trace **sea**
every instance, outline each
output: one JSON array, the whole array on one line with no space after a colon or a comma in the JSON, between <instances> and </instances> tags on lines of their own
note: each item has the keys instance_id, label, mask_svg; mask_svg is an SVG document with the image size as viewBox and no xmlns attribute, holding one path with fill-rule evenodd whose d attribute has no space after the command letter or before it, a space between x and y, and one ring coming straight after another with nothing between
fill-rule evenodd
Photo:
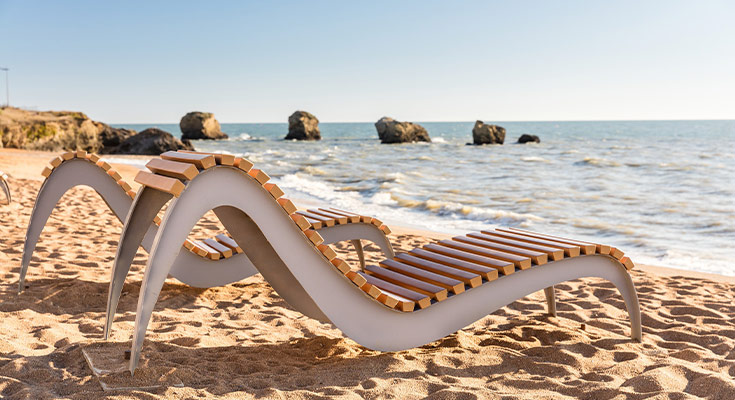
<instances>
[{"instance_id":1,"label":"sea","mask_svg":"<svg viewBox=\"0 0 735 400\"><path fill-rule=\"evenodd\" d=\"M270 175L289 197L311 204L325 204L376 216L389 224L453 234L509 226L609 244L624 250L634 262L735 276L735 120L709 121L492 122L507 129L505 145L471 146L473 122L418 122L429 131L432 143L380 144L373 123L320 123L322 141L309 142L285 141L287 123L221 124L222 130L231 137L226 140L192 142L197 150L230 153L248 158ZM180 136L178 124L123 124L115 126L139 130L154 126ZM521 133L540 136L540 144L515 144Z\"/></svg>"}]
</instances>

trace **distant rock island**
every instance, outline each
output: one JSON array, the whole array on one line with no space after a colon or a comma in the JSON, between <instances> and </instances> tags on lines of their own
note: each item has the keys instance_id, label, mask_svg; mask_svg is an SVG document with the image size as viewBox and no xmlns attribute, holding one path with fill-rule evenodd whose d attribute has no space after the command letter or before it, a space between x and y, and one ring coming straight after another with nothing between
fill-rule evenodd
<instances>
[{"instance_id":1,"label":"distant rock island","mask_svg":"<svg viewBox=\"0 0 735 400\"><path fill-rule=\"evenodd\" d=\"M289 128L287 136L283 139L288 140L294 139L297 140L320 140L321 138L319 127L318 128L319 120L312 114L305 111L295 111L288 119Z\"/></svg>"},{"instance_id":2,"label":"distant rock island","mask_svg":"<svg viewBox=\"0 0 735 400\"><path fill-rule=\"evenodd\" d=\"M214 118L214 114L205 112L194 111L186 114L180 121L179 127L182 133L182 139L198 140L201 139L227 139L228 135L222 132L219 122Z\"/></svg>"},{"instance_id":3,"label":"distant rock island","mask_svg":"<svg viewBox=\"0 0 735 400\"><path fill-rule=\"evenodd\" d=\"M81 150L102 154L136 154L157 155L168 150L194 150L189 140L180 140L169 133L155 128L147 129L140 133L130 130L111 127L107 124L89 119L84 113L69 111L34 111L4 106L0 111L0 147L49 151L70 151Z\"/></svg>"},{"instance_id":4,"label":"distant rock island","mask_svg":"<svg viewBox=\"0 0 735 400\"><path fill-rule=\"evenodd\" d=\"M384 117L375 123L375 125L381 143L387 144L413 142L431 142L429 135L425 128L418 124L409 122L401 122L389 117Z\"/></svg>"}]
</instances>

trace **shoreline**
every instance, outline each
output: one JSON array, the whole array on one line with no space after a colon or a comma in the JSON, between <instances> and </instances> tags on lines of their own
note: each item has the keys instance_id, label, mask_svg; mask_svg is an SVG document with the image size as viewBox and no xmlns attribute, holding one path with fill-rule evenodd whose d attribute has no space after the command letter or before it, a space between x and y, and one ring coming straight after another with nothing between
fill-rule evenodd
<instances>
[{"instance_id":1,"label":"shoreline","mask_svg":"<svg viewBox=\"0 0 735 400\"><path fill-rule=\"evenodd\" d=\"M47 164L49 160L59 155L59 152L36 151L19 149L9 149L1 148L0 153L0 170L16 178L42 181L43 178L40 173ZM663 276L681 276L705 279L726 283L735 283L735 276L701 272L677 268L643 264L635 264L637 269ZM448 239L454 235L398 225L390 223L390 229L397 233L428 237L434 239ZM132 180L139 169L133 165L109 162L136 191L139 185ZM101 157L146 161L154 157L143 155L105 155ZM302 204L308 207L319 204L310 201L297 198L292 198L298 205Z\"/></svg>"}]
</instances>

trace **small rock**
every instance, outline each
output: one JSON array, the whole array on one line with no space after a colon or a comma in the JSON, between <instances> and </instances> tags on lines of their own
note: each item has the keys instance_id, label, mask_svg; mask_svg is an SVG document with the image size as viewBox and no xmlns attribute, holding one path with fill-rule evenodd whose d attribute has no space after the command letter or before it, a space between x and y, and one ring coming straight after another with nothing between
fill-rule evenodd
<instances>
[{"instance_id":1,"label":"small rock","mask_svg":"<svg viewBox=\"0 0 735 400\"><path fill-rule=\"evenodd\" d=\"M475 145L490 144L503 144L505 138L506 130L502 127L495 125L484 124L483 121L477 120L472 130L473 138L473 142Z\"/></svg>"},{"instance_id":2,"label":"small rock","mask_svg":"<svg viewBox=\"0 0 735 400\"><path fill-rule=\"evenodd\" d=\"M98 138L101 146L100 151L101 154L112 154L123 141L137 133L137 131L118 128L113 128L109 126L104 126L100 132Z\"/></svg>"},{"instance_id":3,"label":"small rock","mask_svg":"<svg viewBox=\"0 0 735 400\"><path fill-rule=\"evenodd\" d=\"M400 122L388 117L384 117L375 123L375 126L382 144L386 144L395 143L418 142L432 142L425 128L417 124L409 122Z\"/></svg>"},{"instance_id":4,"label":"small rock","mask_svg":"<svg viewBox=\"0 0 735 400\"><path fill-rule=\"evenodd\" d=\"M229 137L221 131L220 125L212 113L208 113L195 111L186 114L181 120L179 125L182 133L182 139L191 139L195 140L200 139L226 139Z\"/></svg>"},{"instance_id":5,"label":"small rock","mask_svg":"<svg viewBox=\"0 0 735 400\"><path fill-rule=\"evenodd\" d=\"M123 141L113 154L128 154L151 155L159 155L164 152L168 151L185 150L195 150L188 140L180 140L167 132L156 128L149 128L139 133L129 137Z\"/></svg>"},{"instance_id":6,"label":"small rock","mask_svg":"<svg viewBox=\"0 0 735 400\"><path fill-rule=\"evenodd\" d=\"M540 143L540 139L538 136L534 135L526 134L524 134L519 137L517 143Z\"/></svg>"},{"instance_id":7,"label":"small rock","mask_svg":"<svg viewBox=\"0 0 735 400\"><path fill-rule=\"evenodd\" d=\"M288 135L283 139L288 140L294 139L299 140L321 140L320 131L318 126L319 120L312 114L305 111L296 111L288 118L289 128Z\"/></svg>"}]
</instances>

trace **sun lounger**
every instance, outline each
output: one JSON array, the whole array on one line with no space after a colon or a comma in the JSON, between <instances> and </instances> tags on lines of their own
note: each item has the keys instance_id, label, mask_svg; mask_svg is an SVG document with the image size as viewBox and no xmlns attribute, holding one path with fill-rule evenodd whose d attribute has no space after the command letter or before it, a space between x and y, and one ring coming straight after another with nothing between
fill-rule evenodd
<instances>
[{"instance_id":1,"label":"sun lounger","mask_svg":"<svg viewBox=\"0 0 735 400\"><path fill-rule=\"evenodd\" d=\"M149 321L164 281L175 265L177 248L204 213L212 209L268 283L294 308L307 316L333 324L347 336L366 347L382 351L396 351L416 347L441 338L528 294L545 288L550 313L554 306L553 284L583 277L601 277L613 283L622 296L631 320L631 337L638 341L641 337L641 320L637 294L628 271L634 264L618 250L608 246L514 229L486 230L427 245L386 259L377 265L354 271L327 246L321 233L312 228L314 221L325 223L318 217L296 212L290 201L273 193L259 177L264 173L243 160L233 166L215 165L206 154L198 157L166 153L163 158L177 161L176 169L192 164L198 173L190 179L141 172L136 180L144 185L126 221L118 251L118 258L129 240L136 247L142 230L166 200L171 199L150 252L138 301L130 367L131 373L136 368ZM332 210L350 219L354 214ZM156 201L141 201L147 197Z\"/></svg>"},{"instance_id":2,"label":"sun lounger","mask_svg":"<svg viewBox=\"0 0 735 400\"><path fill-rule=\"evenodd\" d=\"M4 172L0 171L0 188L1 186L5 196L8 204L10 204L12 200L11 195L7 181L8 177Z\"/></svg>"},{"instance_id":3,"label":"sun lounger","mask_svg":"<svg viewBox=\"0 0 735 400\"><path fill-rule=\"evenodd\" d=\"M19 291L23 289L25 276L38 239L49 216L62 195L74 186L83 185L91 187L98 192L114 214L123 222L135 200L136 194L128 183L108 164L96 155L78 151L65 153L51 160L42 173L46 179L39 191L31 216L24 246L20 275ZM240 247L229 235L219 234L214 237L200 240L183 239L183 248L178 253L172 275L183 282L196 287L209 287L222 285L243 279L258 272ZM349 240L354 244L360 259L364 264L361 239L374 241L386 255L392 256L393 252L389 241L385 235L391 232L386 226L366 223L359 223L323 232L330 243ZM149 169L160 174L166 173L184 179L198 172L193 164L173 163L184 169L170 169L171 161L154 158L148 165ZM139 244L147 251L151 248L160 220L159 216L153 216ZM166 176L150 174L148 184L166 181ZM233 164L237 159L233 156L222 155L212 158ZM121 274L119 268L113 284L121 286L127 273ZM278 188L274 185L266 183L264 187L274 196L279 195Z\"/></svg>"}]
</instances>

